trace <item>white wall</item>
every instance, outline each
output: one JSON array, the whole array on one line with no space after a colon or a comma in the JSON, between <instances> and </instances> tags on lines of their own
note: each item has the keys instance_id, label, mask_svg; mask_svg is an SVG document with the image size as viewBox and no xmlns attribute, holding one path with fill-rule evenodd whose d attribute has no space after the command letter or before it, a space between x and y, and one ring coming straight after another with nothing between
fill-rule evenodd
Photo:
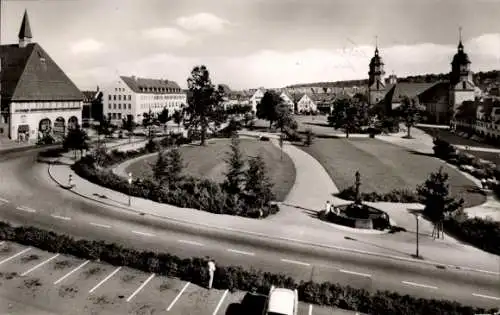
<instances>
[{"instance_id":1,"label":"white wall","mask_svg":"<svg viewBox=\"0 0 500 315\"><path fill-rule=\"evenodd\" d=\"M67 132L68 120L73 116L78 119L78 124L82 124L82 111L83 102L28 102L11 103L10 126L10 138L14 140L18 138L18 129L19 125L29 125L29 140L36 140L38 137L38 129L40 121L46 118L50 119L51 123L51 127L53 127L55 120L59 117L64 118L66 129Z\"/></svg>"},{"instance_id":2,"label":"white wall","mask_svg":"<svg viewBox=\"0 0 500 315\"><path fill-rule=\"evenodd\" d=\"M300 112L301 111L317 111L317 106L315 102L310 98L306 95L304 95L298 102L297 106L297 110Z\"/></svg>"},{"instance_id":3,"label":"white wall","mask_svg":"<svg viewBox=\"0 0 500 315\"><path fill-rule=\"evenodd\" d=\"M103 94L103 115L107 118L109 114L115 114L114 119L112 119L112 123L115 124L120 125L123 118L125 118L130 114L134 115L135 112L136 101L135 94L125 83L120 77L117 80L107 86L102 90ZM137 118L134 116L134 121Z\"/></svg>"}]
</instances>

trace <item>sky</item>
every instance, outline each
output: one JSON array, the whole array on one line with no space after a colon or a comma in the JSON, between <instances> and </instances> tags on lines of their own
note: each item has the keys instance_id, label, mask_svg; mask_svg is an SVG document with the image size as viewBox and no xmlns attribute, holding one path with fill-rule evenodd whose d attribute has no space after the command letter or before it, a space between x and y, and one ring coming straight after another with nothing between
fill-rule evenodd
<instances>
[{"instance_id":1,"label":"sky","mask_svg":"<svg viewBox=\"0 0 500 315\"><path fill-rule=\"evenodd\" d=\"M39 43L81 90L103 88L122 75L174 80L185 89L188 76L195 65L206 65L215 84L224 83L234 90L262 87L276 88L299 83L361 79L367 78L368 66L377 42L387 75L393 73L400 77L417 74L449 72L451 59L456 51L461 27L464 46L472 62L471 67L474 72L500 69L500 0L250 0L2 0L1 38L2 44L16 43L24 9L28 11L34 42Z\"/></svg>"}]
</instances>

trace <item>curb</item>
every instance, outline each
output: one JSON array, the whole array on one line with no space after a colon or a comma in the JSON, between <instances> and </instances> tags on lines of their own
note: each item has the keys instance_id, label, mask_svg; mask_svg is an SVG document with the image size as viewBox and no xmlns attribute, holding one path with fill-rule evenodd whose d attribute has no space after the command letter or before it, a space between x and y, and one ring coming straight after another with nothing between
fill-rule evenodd
<instances>
[{"instance_id":1,"label":"curb","mask_svg":"<svg viewBox=\"0 0 500 315\"><path fill-rule=\"evenodd\" d=\"M329 249L337 250L351 253L355 253L367 255L375 257L383 258L429 265L438 265L453 269L477 272L500 276L500 272L496 272L471 268L472 267L467 267L441 263L434 261L424 261L417 259L391 255L387 255L378 253L337 246L321 244L295 239L276 236L271 236L262 233L247 231L225 227L215 226L180 219L148 213L146 215L164 220L186 224L191 227L195 228L197 226L217 230L222 230L230 232L235 232L240 234L260 237L272 240L291 242L294 242L302 245L313 246ZM118 205L114 205L110 203L87 196L72 189L69 189L70 192L83 198L109 206L121 209L133 213L142 214L145 213L131 207L130 208ZM47 170L50 178L56 183L60 185L59 181L54 178L50 171L50 163Z\"/></svg>"}]
</instances>

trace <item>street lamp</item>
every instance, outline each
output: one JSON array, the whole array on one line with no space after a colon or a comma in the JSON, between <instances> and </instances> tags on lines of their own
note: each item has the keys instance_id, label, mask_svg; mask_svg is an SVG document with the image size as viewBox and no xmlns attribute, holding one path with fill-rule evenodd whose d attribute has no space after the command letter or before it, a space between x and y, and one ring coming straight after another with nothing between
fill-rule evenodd
<instances>
[{"instance_id":1,"label":"street lamp","mask_svg":"<svg viewBox=\"0 0 500 315\"><path fill-rule=\"evenodd\" d=\"M416 258L420 258L419 251L419 226L420 214L415 214L416 222Z\"/></svg>"},{"instance_id":2,"label":"street lamp","mask_svg":"<svg viewBox=\"0 0 500 315\"><path fill-rule=\"evenodd\" d=\"M130 208L131 204L131 191L132 179L133 181L132 177L132 173L130 173L132 172L128 173L128 182L129 186L128 201L128 205Z\"/></svg>"}]
</instances>

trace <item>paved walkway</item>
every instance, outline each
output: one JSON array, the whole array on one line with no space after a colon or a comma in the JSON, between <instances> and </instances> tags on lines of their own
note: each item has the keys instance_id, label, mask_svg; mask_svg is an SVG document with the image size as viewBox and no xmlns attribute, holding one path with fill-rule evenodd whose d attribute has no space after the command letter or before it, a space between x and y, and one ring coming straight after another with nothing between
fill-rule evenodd
<instances>
[{"instance_id":1,"label":"paved walkway","mask_svg":"<svg viewBox=\"0 0 500 315\"><path fill-rule=\"evenodd\" d=\"M411 233L402 233L387 235L369 235L353 233L351 231L335 229L329 224L315 218L315 212L323 208L323 202L329 198L336 188L324 169L314 158L292 145L285 145L284 150L291 158L297 166L296 184L283 204L280 213L274 217L260 220L224 215L213 214L193 209L180 208L139 198L132 198L132 207L127 207L128 196L112 190L95 185L75 175L67 165L53 165L50 172L54 180L66 185L69 174L73 174L73 182L76 186L72 191L80 196L113 206L128 210L160 217L185 224L194 225L263 237L269 237L333 248L387 256L408 257L415 251L415 236ZM458 264L466 267L498 271L498 257L483 252L471 246L461 244L448 237L445 241L436 241L426 235L422 225L421 247L427 259L445 264ZM378 203L377 207L390 211L391 217L397 213L406 213L407 204L403 204L398 208L394 204ZM346 236L357 238L356 243L346 238ZM105 199L98 197L105 195Z\"/></svg>"}]
</instances>

